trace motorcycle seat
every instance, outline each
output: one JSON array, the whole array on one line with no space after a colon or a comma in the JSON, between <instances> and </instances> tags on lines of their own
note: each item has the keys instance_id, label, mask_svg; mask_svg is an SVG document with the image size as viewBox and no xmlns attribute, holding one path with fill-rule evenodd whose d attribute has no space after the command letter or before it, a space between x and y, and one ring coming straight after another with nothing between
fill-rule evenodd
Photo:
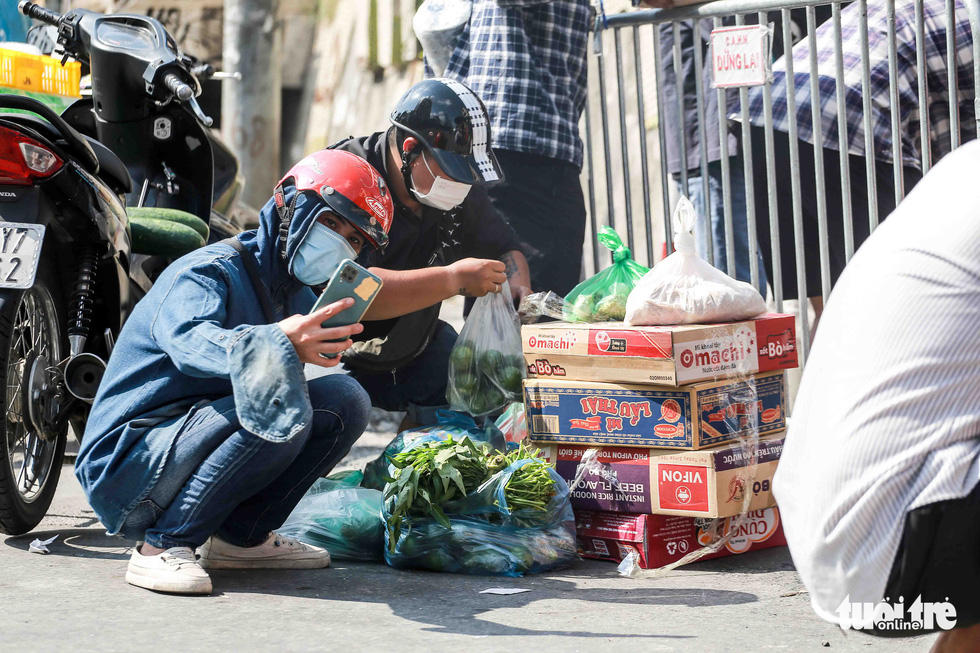
<instances>
[{"instance_id":1,"label":"motorcycle seat","mask_svg":"<svg viewBox=\"0 0 980 653\"><path fill-rule=\"evenodd\" d=\"M96 155L100 169L99 174L112 186L125 195L132 191L132 179L127 169L123 163L111 150L95 139L83 134ZM20 124L32 129L53 143L62 147L68 147L62 136L55 127L45 120L31 115L21 114L3 114L3 119Z\"/></svg>"},{"instance_id":2,"label":"motorcycle seat","mask_svg":"<svg viewBox=\"0 0 980 653\"><path fill-rule=\"evenodd\" d=\"M127 211L132 237L132 250L134 254L157 255L176 259L205 245L210 235L208 225L195 215L176 209L153 207L128 207Z\"/></svg>"}]
</instances>

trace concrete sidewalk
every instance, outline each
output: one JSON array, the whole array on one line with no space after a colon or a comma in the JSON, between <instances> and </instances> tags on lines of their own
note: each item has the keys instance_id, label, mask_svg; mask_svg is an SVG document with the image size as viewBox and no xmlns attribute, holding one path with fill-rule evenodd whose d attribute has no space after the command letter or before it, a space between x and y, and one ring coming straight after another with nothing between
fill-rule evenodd
<instances>
[{"instance_id":1,"label":"concrete sidewalk","mask_svg":"<svg viewBox=\"0 0 980 653\"><path fill-rule=\"evenodd\" d=\"M584 650L691 651L928 651L933 637L885 641L843 632L815 617L785 548L696 564L659 580L618 578L613 564L586 560L566 571L520 579L477 577L394 570L380 564L360 564L336 561L331 569L310 571L214 572L215 593L209 597L171 597L128 586L123 579L132 542L107 536L89 508L68 466L64 468L56 501L38 530L22 537L0 537L0 639L3 651L131 651L140 649L201 651L434 650L499 651L503 650L568 651ZM356 465L376 455L387 438L367 433L346 463ZM60 535L47 556L27 552L30 540ZM511 596L482 595L479 591L493 587L521 587L531 591Z\"/></svg>"}]
</instances>

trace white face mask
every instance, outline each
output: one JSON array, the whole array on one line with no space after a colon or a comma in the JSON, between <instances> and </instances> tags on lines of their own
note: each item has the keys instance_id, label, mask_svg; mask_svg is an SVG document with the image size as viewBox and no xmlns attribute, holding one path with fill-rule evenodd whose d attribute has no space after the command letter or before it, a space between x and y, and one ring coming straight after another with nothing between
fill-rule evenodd
<instances>
[{"instance_id":1,"label":"white face mask","mask_svg":"<svg viewBox=\"0 0 980 653\"><path fill-rule=\"evenodd\" d=\"M434 174L428 164L425 153L422 153L422 161L434 178L434 180L429 192L424 195L413 187L411 191L421 203L446 212L462 203L470 190L471 186L466 184L450 180Z\"/></svg>"}]
</instances>

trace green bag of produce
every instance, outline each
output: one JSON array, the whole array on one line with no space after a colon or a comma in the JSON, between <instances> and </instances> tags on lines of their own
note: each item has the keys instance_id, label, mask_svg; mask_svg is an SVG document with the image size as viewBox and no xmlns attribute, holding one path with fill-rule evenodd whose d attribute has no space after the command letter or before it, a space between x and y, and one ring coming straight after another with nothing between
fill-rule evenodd
<instances>
[{"instance_id":1,"label":"green bag of produce","mask_svg":"<svg viewBox=\"0 0 980 653\"><path fill-rule=\"evenodd\" d=\"M387 487L382 512L386 525L385 558L389 565L398 568L418 568L454 573L514 576L541 572L570 564L577 558L574 518L570 503L568 486L550 465L537 458L523 447L509 454L492 453L467 441L458 443L428 443L394 458L397 471ZM476 485L481 476L487 479Z\"/></svg>"},{"instance_id":2,"label":"green bag of produce","mask_svg":"<svg viewBox=\"0 0 980 653\"><path fill-rule=\"evenodd\" d=\"M466 437L478 445L488 445L493 450L503 450L506 446L504 435L491 421L484 426L478 426L471 416L453 411L441 410L436 413L438 424L403 431L390 442L380 456L366 465L361 483L362 487L378 490L383 490L386 484L385 478L390 475L389 460L392 456L412 448L419 443L444 441L448 436L457 441Z\"/></svg>"},{"instance_id":3,"label":"green bag of produce","mask_svg":"<svg viewBox=\"0 0 980 653\"><path fill-rule=\"evenodd\" d=\"M283 535L326 548L335 559L377 561L383 559L384 535L384 522L381 515L382 492L357 486L364 475L359 471L339 473L326 478L318 479L294 509L278 532Z\"/></svg>"},{"instance_id":4,"label":"green bag of produce","mask_svg":"<svg viewBox=\"0 0 980 653\"><path fill-rule=\"evenodd\" d=\"M522 381L527 376L522 350L519 319L512 303L509 285L505 282L500 293L491 293L477 299L451 353L449 369L448 398L452 408L479 417L502 411L510 403L522 400Z\"/></svg>"},{"instance_id":5,"label":"green bag of produce","mask_svg":"<svg viewBox=\"0 0 980 653\"><path fill-rule=\"evenodd\" d=\"M621 321L625 320L627 300L636 283L650 270L632 260L630 250L626 247L619 235L610 227L602 227L598 234L598 241L613 252L613 265L576 285L565 298L564 319L574 322L588 322Z\"/></svg>"}]
</instances>

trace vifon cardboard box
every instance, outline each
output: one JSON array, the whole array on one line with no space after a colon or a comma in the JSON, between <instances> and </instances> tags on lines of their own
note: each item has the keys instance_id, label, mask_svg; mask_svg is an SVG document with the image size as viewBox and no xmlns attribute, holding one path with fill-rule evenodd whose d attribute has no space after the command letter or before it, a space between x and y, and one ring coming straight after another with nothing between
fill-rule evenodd
<instances>
[{"instance_id":1,"label":"vifon cardboard box","mask_svg":"<svg viewBox=\"0 0 980 653\"><path fill-rule=\"evenodd\" d=\"M574 509L653 514L665 514L712 518L733 516L741 511L747 492L751 495L748 510L761 510L775 505L771 484L784 443L784 434L759 438L756 472L753 481L749 482L750 462L740 445L734 444L693 452L674 452L662 449L600 448L594 462L587 466L579 482L571 492L571 502ZM574 481L587 448L573 445L546 445L541 449L547 461L555 463L555 469L570 485Z\"/></svg>"},{"instance_id":2,"label":"vifon cardboard box","mask_svg":"<svg viewBox=\"0 0 980 653\"><path fill-rule=\"evenodd\" d=\"M710 520L685 517L657 515L641 515L575 510L580 553L585 557L621 562L630 552L637 551L639 567L646 569L659 568L680 559L687 554L711 543L714 535L725 535L733 524L731 517L714 528ZM786 545L778 509L773 507L749 512L728 543L716 552L705 555L701 561Z\"/></svg>"},{"instance_id":3,"label":"vifon cardboard box","mask_svg":"<svg viewBox=\"0 0 980 653\"><path fill-rule=\"evenodd\" d=\"M794 315L768 314L754 319L736 323L655 327L631 327L621 323L581 324L554 322L522 326L523 349L530 379L578 380L620 383L648 383L674 386L794 368L798 366Z\"/></svg>"},{"instance_id":4,"label":"vifon cardboard box","mask_svg":"<svg viewBox=\"0 0 980 653\"><path fill-rule=\"evenodd\" d=\"M535 441L571 444L649 447L695 450L733 441L756 425L761 436L786 429L784 372L774 372L741 380L726 380L689 385L682 388L657 386L528 379L524 383L524 395L530 438Z\"/></svg>"}]
</instances>

